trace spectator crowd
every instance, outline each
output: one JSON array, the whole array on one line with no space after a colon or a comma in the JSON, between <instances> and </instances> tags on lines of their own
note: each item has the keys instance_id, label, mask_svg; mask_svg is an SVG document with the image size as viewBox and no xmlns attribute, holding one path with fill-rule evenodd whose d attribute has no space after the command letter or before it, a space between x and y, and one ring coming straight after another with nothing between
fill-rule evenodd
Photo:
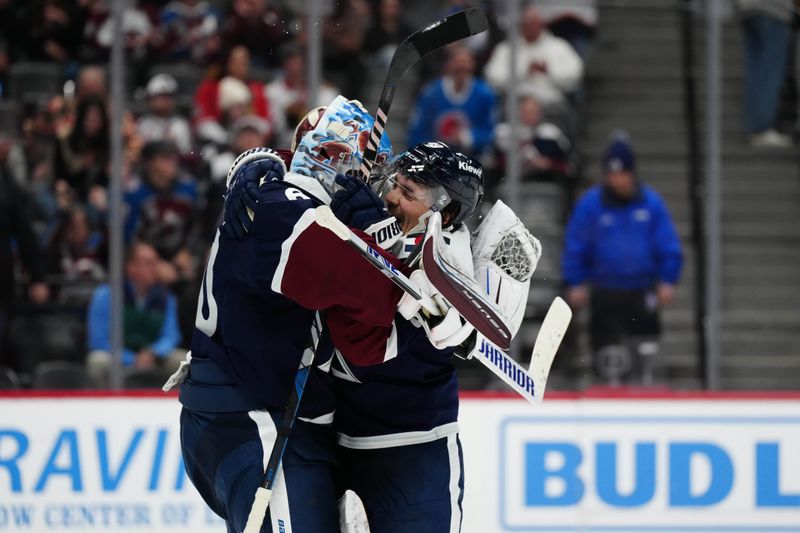
<instances>
[{"instance_id":1,"label":"spectator crowd","mask_svg":"<svg viewBox=\"0 0 800 533\"><path fill-rule=\"evenodd\" d=\"M298 3L268 0L132 0L125 3L122 25L126 62L126 108L122 122L125 262L125 365L132 375L139 371L166 372L191 336L197 290L207 251L219 219L227 169L237 154L254 146L288 147L294 127L309 109L325 104L340 92L351 98L368 98L362 74L366 68L384 69L396 45L413 30L400 0L346 0L329 4L322 25L324 78L315 101L310 101L306 78L307 17ZM114 35L109 0L0 0L0 252L3 256L0 285L0 366L10 367L31 383L39 360L57 358L88 366L94 385L108 385L109 310L108 267L110 152L109 56ZM483 5L490 19L490 32L446 48L439 62L427 62L410 115L407 139L392 139L398 148L437 138L454 145L484 162L490 191L504 174L506 154L514 150L522 156L523 179L574 180L579 172L574 143L581 126L584 62L590 54L597 16L594 0L567 3L544 1L523 7L519 21L519 42L511 43L494 2ZM511 138L506 96L512 76L518 80L519 132ZM439 16L467 6L466 1L442 1ZM63 335L30 335L46 322L48 328L63 328ZM519 51L515 76L509 71L512 43Z\"/></svg>"}]
</instances>

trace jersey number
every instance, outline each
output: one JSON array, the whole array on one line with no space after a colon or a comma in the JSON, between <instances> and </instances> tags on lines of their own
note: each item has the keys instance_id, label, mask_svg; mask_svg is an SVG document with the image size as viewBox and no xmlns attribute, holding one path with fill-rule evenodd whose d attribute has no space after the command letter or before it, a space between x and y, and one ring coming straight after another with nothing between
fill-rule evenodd
<instances>
[{"instance_id":1,"label":"jersey number","mask_svg":"<svg viewBox=\"0 0 800 533\"><path fill-rule=\"evenodd\" d=\"M197 306L195 326L201 331L209 337L213 336L217 328L218 310L217 303L213 295L213 285L214 265L219 247L220 232L217 230L210 252L202 283Z\"/></svg>"}]
</instances>

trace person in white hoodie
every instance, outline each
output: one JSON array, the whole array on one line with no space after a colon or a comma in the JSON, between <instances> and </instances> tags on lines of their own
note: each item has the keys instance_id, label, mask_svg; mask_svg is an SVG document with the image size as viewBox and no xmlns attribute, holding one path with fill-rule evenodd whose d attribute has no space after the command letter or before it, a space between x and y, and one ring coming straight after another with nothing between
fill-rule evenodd
<instances>
[{"instance_id":1,"label":"person in white hoodie","mask_svg":"<svg viewBox=\"0 0 800 533\"><path fill-rule=\"evenodd\" d=\"M524 10L521 22L521 38L518 44L517 73L521 90L534 96L544 108L557 109L568 105L567 96L579 88L583 75L583 61L568 42L551 34L545 27L541 14L536 7L530 6ZM485 75L490 84L500 91L506 92L511 79L510 56L513 47L509 39L496 46L485 68Z\"/></svg>"},{"instance_id":2,"label":"person in white hoodie","mask_svg":"<svg viewBox=\"0 0 800 533\"><path fill-rule=\"evenodd\" d=\"M167 73L159 73L152 77L147 84L146 90L148 111L137 121L137 129L144 142L167 140L173 142L181 154L187 154L191 151L193 144L191 129L188 120L177 113L175 96L178 90L178 84L174 77Z\"/></svg>"}]
</instances>

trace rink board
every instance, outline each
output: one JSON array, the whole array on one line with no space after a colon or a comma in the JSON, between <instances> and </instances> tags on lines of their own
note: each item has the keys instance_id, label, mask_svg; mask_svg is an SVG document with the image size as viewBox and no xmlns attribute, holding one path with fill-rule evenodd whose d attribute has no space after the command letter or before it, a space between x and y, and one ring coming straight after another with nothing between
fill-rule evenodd
<instances>
[{"instance_id":1,"label":"rink board","mask_svg":"<svg viewBox=\"0 0 800 533\"><path fill-rule=\"evenodd\" d=\"M702 395L554 395L538 408L504 394L468 394L463 397L460 419L466 469L463 532L541 531L666 532L732 531L741 532L800 531L800 393ZM224 524L207 510L184 475L179 450L177 399L155 395L54 394L0 396L0 532L101 531L225 532Z\"/></svg>"}]
</instances>

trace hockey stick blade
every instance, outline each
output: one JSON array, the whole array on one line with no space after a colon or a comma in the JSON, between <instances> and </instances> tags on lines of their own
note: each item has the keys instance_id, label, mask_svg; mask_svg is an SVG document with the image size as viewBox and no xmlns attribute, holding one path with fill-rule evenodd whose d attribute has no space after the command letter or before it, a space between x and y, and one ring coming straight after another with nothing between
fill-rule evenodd
<instances>
[{"instance_id":1,"label":"hockey stick blade","mask_svg":"<svg viewBox=\"0 0 800 533\"><path fill-rule=\"evenodd\" d=\"M524 398L534 404L540 404L543 400L550 369L558 348L572 317L572 311L561 298L557 297L551 305L536 338L529 370L527 371L506 353L479 333L475 338L475 344L467 356L479 361Z\"/></svg>"},{"instance_id":2,"label":"hockey stick blade","mask_svg":"<svg viewBox=\"0 0 800 533\"><path fill-rule=\"evenodd\" d=\"M507 353L478 332L475 338L475 344L470 351L467 357L479 361L521 396L533 404L540 404L542 395L538 394L540 385L532 376ZM541 388L545 387L542 383Z\"/></svg>"},{"instance_id":3,"label":"hockey stick blade","mask_svg":"<svg viewBox=\"0 0 800 533\"><path fill-rule=\"evenodd\" d=\"M369 176L377 155L377 149L385 127L393 100L397 82L410 67L424 56L449 44L482 32L488 29L488 21L484 12L479 8L470 8L451 15L427 26L409 36L399 45L392 58L380 97L373 127L364 154L360 171L362 179L366 180Z\"/></svg>"},{"instance_id":4,"label":"hockey stick blade","mask_svg":"<svg viewBox=\"0 0 800 533\"><path fill-rule=\"evenodd\" d=\"M475 281L461 272L450 262L445 257L440 245L444 242L441 233L441 215L437 212L430 217L422 251L422 261L423 269L433 285L442 295L461 315L465 320L471 324L490 341L502 350L509 350L513 334L501 313L485 296Z\"/></svg>"},{"instance_id":5,"label":"hockey stick blade","mask_svg":"<svg viewBox=\"0 0 800 533\"><path fill-rule=\"evenodd\" d=\"M552 303L543 321L535 341L528 373L532 376L536 385L535 393L539 403L543 400L546 384L552 363L572 317L572 311L563 299L556 297Z\"/></svg>"}]
</instances>

